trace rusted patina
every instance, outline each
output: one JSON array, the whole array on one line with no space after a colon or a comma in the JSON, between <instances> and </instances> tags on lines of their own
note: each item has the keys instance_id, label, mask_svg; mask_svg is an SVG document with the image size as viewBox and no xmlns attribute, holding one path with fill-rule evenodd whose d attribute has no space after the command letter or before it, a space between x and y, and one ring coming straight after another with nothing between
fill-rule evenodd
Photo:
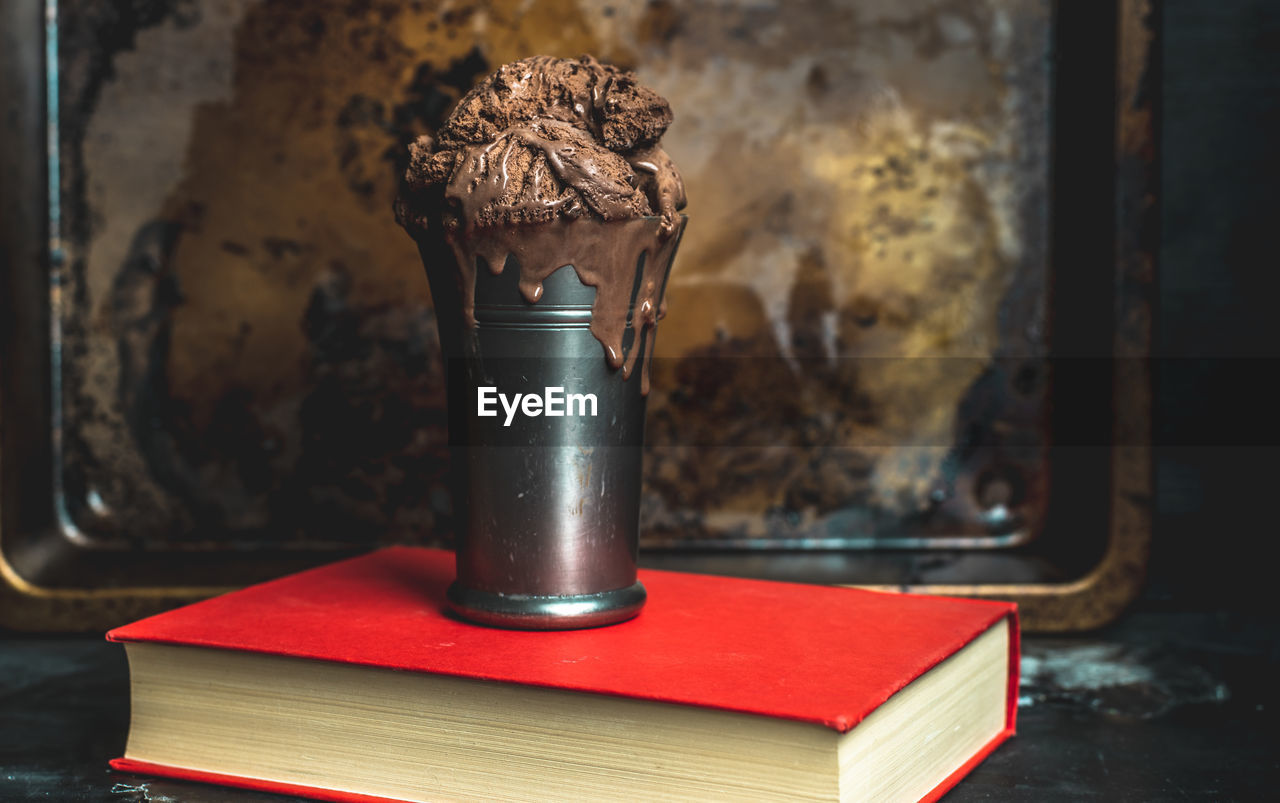
<instances>
[{"instance_id":1,"label":"rusted patina","mask_svg":"<svg viewBox=\"0 0 1280 803\"><path fill-rule=\"evenodd\" d=\"M454 99L491 66L530 52L588 52L637 68L679 111L668 148L679 155L699 216L668 291L672 312L660 338L657 370L671 375L652 400L645 520L647 546L805 544L844 547L943 539L996 547L1034 538L1043 506L1042 382L1015 392L1004 382L1045 355L1047 8L1029 0L989 0L911 7L886 2L730 9L699 4L537 6L525 13L503 2L439 11L392 2L281 4L243 0L133 19L105 21L93 7L64 3L68 94L62 146L69 181L65 388L64 504L83 537L94 542L372 544L447 537L452 528L444 479L447 458L434 315L411 251L387 213L408 139L436 127ZM995 528L986 518L977 477L995 472L1015 491ZM956 450L975 426L989 442L1002 426L1022 450Z\"/></svg>"}]
</instances>

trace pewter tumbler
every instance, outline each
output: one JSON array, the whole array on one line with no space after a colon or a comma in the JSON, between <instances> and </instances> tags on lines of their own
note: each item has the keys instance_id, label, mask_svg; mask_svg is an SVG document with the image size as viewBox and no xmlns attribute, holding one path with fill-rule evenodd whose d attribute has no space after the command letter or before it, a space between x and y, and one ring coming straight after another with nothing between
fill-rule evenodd
<instances>
[{"instance_id":1,"label":"pewter tumbler","mask_svg":"<svg viewBox=\"0 0 1280 803\"><path fill-rule=\"evenodd\" d=\"M497 275L481 264L476 271L474 328L464 324L458 311L456 270L428 270L448 369L448 403L457 536L457 578L447 594L453 612L468 620L500 627L546 630L584 628L620 622L638 614L647 594L636 578L645 401L638 369L627 379L609 365L590 327L595 289L582 284L572 266L561 267L543 282L543 294L535 305L526 301L519 291L519 268L512 257ZM581 396L560 416L513 414L495 400L496 416L477 415L480 388L493 388L490 398L518 393L545 396L550 387ZM639 345L631 342L635 334L629 328L623 344L626 351ZM436 250L433 258L446 261L453 256ZM653 338L651 327L641 337Z\"/></svg>"}]
</instances>

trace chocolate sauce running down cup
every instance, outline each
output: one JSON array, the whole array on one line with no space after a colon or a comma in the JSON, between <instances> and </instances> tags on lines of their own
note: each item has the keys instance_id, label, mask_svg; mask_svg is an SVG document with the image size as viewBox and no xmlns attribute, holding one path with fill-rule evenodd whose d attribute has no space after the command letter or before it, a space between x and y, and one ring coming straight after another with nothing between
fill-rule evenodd
<instances>
[{"instance_id":1,"label":"chocolate sauce running down cup","mask_svg":"<svg viewBox=\"0 0 1280 803\"><path fill-rule=\"evenodd\" d=\"M457 579L447 593L452 610L466 619L490 625L528 629L571 629L611 624L636 616L647 596L637 577L641 452L648 373L666 280L685 222L649 217L610 222L586 218L534 225L489 227L453 237L453 242L418 240L431 285L448 372L448 398L457 534ZM562 416L547 416L537 406L510 414L496 395L532 394L543 400L554 387L566 401ZM492 417L478 415L480 388L490 388Z\"/></svg>"}]
</instances>

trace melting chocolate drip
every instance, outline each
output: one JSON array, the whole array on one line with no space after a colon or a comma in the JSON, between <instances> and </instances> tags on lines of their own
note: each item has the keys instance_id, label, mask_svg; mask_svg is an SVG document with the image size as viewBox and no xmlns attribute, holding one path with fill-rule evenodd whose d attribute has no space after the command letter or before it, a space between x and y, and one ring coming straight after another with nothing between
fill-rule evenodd
<instances>
[{"instance_id":1,"label":"melting chocolate drip","mask_svg":"<svg viewBox=\"0 0 1280 803\"><path fill-rule=\"evenodd\" d=\"M674 232L678 218L678 211L686 205L686 195L681 175L670 158L660 146L655 145L633 153L626 158L631 167L642 174L639 186L648 199L654 211L662 218L664 231Z\"/></svg>"},{"instance_id":2,"label":"melting chocolate drip","mask_svg":"<svg viewBox=\"0 0 1280 803\"><path fill-rule=\"evenodd\" d=\"M463 232L448 237L458 265L463 317L467 325L475 327L475 285L478 260L482 258L495 274L502 272L509 256L514 258L520 269L519 287L526 301L534 304L542 297L542 284L554 271L571 264L582 284L596 288L590 330L602 345L609 364L628 379L637 365L641 366L641 393L647 395L649 388L649 368L655 343L657 322L666 314L664 290L674 254L686 221L678 218L669 232L662 218L649 217L607 222L586 218L559 220L531 226L496 226ZM623 342L629 320L634 336L630 350L624 353ZM642 271L637 288L635 271ZM643 362L638 361L642 352L647 352Z\"/></svg>"}]
</instances>

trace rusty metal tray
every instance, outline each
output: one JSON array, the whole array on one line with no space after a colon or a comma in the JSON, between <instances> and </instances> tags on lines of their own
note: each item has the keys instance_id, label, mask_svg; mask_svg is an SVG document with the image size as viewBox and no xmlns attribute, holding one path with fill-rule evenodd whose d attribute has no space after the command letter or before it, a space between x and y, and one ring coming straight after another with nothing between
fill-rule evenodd
<instances>
[{"instance_id":1,"label":"rusty metal tray","mask_svg":"<svg viewBox=\"0 0 1280 803\"><path fill-rule=\"evenodd\" d=\"M410 243L394 226L388 207L408 139L433 128L470 83L495 65L536 51L591 52L633 68L671 99L679 117L667 139L690 184L692 222L672 281L650 398L642 548L648 566L1019 599L1030 629L1076 629L1106 622L1136 593L1146 560L1151 473L1148 444L1153 135L1148 77L1154 63L1149 5L1133 0L1101 6L1016 0L905 4L866 0L835 9L816 3L726 8L698 2L615 5L584 0L569 18L543 5L496 2L447 11L395 2L275 4L254 0L121 4L16 0L0 9L0 77L6 126L1 130L0 625L22 629L98 629L235 586L391 543L451 543L441 374L430 298Z\"/></svg>"}]
</instances>

